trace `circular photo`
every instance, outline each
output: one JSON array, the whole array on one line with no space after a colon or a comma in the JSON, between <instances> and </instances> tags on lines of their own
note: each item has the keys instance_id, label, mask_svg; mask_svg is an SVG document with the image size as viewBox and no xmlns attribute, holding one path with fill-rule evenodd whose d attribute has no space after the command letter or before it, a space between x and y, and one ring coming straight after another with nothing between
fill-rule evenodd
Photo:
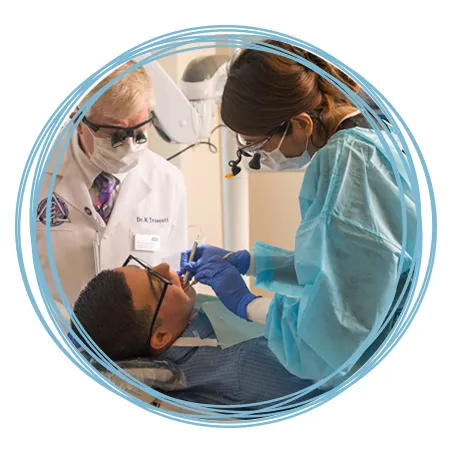
<instances>
[{"instance_id":1,"label":"circular photo","mask_svg":"<svg viewBox=\"0 0 450 450\"><path fill-rule=\"evenodd\" d=\"M395 113L375 89L336 60L327 59L319 49L286 37L252 37L235 33L196 31L198 46L189 43L188 34L134 49L88 78L54 121L53 137L43 150L45 161L37 178L32 234L46 304L75 361L103 385L150 411L195 424L247 424L271 422L305 412L331 399L370 370L388 352L397 331L407 319L417 276L416 260L421 248L419 205L416 176L409 159L410 152Z\"/></svg>"}]
</instances>

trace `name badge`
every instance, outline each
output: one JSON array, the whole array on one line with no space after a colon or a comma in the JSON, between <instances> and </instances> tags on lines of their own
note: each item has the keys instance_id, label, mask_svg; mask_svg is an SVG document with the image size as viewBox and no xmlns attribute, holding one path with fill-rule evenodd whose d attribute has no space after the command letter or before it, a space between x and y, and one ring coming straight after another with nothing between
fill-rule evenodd
<instances>
[{"instance_id":1,"label":"name badge","mask_svg":"<svg viewBox=\"0 0 450 450\"><path fill-rule=\"evenodd\" d=\"M159 250L161 246L161 240L159 235L135 234L134 239L134 251L141 251L154 252Z\"/></svg>"}]
</instances>

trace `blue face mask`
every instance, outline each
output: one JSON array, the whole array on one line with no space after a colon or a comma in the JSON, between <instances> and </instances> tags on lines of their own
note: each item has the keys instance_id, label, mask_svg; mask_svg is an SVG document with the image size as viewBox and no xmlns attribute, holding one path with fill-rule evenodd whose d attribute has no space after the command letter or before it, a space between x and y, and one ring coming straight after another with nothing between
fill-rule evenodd
<instances>
[{"instance_id":1,"label":"blue face mask","mask_svg":"<svg viewBox=\"0 0 450 450\"><path fill-rule=\"evenodd\" d=\"M286 136L288 128L287 127L277 148L270 152L261 151L261 164L275 171L281 171L301 169L309 163L311 159L311 157L308 152L309 135L307 137L306 146L304 152L300 156L291 158L287 158L280 150Z\"/></svg>"}]
</instances>

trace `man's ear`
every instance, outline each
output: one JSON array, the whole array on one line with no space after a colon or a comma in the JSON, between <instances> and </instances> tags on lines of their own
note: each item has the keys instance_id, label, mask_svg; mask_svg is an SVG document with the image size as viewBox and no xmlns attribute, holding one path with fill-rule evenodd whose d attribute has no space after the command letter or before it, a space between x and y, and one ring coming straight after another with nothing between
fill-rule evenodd
<instances>
[{"instance_id":1,"label":"man's ear","mask_svg":"<svg viewBox=\"0 0 450 450\"><path fill-rule=\"evenodd\" d=\"M166 349L172 343L173 339L173 334L165 329L163 326L159 326L154 332L151 338L150 343L150 347L156 352L160 352Z\"/></svg>"},{"instance_id":2,"label":"man's ear","mask_svg":"<svg viewBox=\"0 0 450 450\"><path fill-rule=\"evenodd\" d=\"M83 134L82 126L82 122L81 121L77 127L78 134L81 135ZM71 114L70 112L69 119L71 119L78 113L74 111Z\"/></svg>"}]
</instances>

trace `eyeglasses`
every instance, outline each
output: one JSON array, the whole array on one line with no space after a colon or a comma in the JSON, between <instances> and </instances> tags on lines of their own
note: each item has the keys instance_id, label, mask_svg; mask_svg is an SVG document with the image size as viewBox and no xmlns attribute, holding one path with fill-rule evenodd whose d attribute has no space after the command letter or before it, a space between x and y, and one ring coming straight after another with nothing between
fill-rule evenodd
<instances>
[{"instance_id":1,"label":"eyeglasses","mask_svg":"<svg viewBox=\"0 0 450 450\"><path fill-rule=\"evenodd\" d=\"M155 116L153 112L150 112L150 115L148 119L132 127L125 128L117 126L109 125L97 124L90 121L84 117L82 118L82 122L92 130L92 131L97 132L102 129L114 131L110 136L112 148L117 148L121 146L126 138L133 138L136 144L143 144L147 142L147 139L143 131L138 129L145 125L150 123L155 120Z\"/></svg>"},{"instance_id":2,"label":"eyeglasses","mask_svg":"<svg viewBox=\"0 0 450 450\"><path fill-rule=\"evenodd\" d=\"M125 267L131 265L135 265L131 262L136 262L146 270L149 276L149 280L152 285L150 277L153 276L163 283L163 288L153 316L149 331L148 337L146 343L146 350L148 351L150 348L150 341L159 311L160 309L166 293L169 286L173 284L172 282L164 277L154 270L149 266L137 258L130 254L122 266Z\"/></svg>"},{"instance_id":3,"label":"eyeglasses","mask_svg":"<svg viewBox=\"0 0 450 450\"><path fill-rule=\"evenodd\" d=\"M238 150L251 153L260 150L277 134L282 131L282 129L290 122L284 122L269 132L269 134L267 137L260 140L252 143L248 143L243 139L241 135L237 134L236 135Z\"/></svg>"}]
</instances>

